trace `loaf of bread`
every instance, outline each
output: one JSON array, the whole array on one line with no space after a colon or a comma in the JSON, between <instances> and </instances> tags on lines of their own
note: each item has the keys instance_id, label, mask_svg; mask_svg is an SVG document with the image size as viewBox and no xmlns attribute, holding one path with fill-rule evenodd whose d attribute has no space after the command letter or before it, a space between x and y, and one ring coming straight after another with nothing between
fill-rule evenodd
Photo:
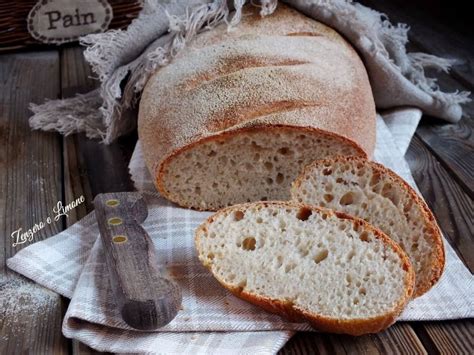
<instances>
[{"instance_id":1,"label":"loaf of bread","mask_svg":"<svg viewBox=\"0 0 474 355\"><path fill-rule=\"evenodd\" d=\"M297 201L333 209L364 219L381 230L397 243L408 255L415 271L416 279L415 296L420 296L429 290L439 279L444 269L445 261L445 253L440 230L433 215L426 204L406 182L392 171L379 164L355 157L338 157L329 159L317 161L309 165L295 181L291 191L293 199Z\"/></svg>"},{"instance_id":2,"label":"loaf of bread","mask_svg":"<svg viewBox=\"0 0 474 355\"><path fill-rule=\"evenodd\" d=\"M225 25L201 34L169 64L152 75L143 92L139 109L138 131L147 165L161 194L181 206L202 210L214 210L237 203L261 200L289 200L291 183L304 166L316 159L337 155L371 156L374 148L375 134L375 106L365 67L356 52L337 32L283 5L279 5L276 13L262 19L254 8L245 8L241 24L229 31Z\"/></svg>"},{"instance_id":3,"label":"loaf of bread","mask_svg":"<svg viewBox=\"0 0 474 355\"><path fill-rule=\"evenodd\" d=\"M381 331L393 323L412 296L414 285L414 273L408 258L401 248L383 233L364 221L341 213L289 202L258 202L225 208L213 215L197 229L195 240L200 261L209 269L220 283L238 297L295 321L308 321L316 328L323 331L356 335Z\"/></svg>"}]
</instances>

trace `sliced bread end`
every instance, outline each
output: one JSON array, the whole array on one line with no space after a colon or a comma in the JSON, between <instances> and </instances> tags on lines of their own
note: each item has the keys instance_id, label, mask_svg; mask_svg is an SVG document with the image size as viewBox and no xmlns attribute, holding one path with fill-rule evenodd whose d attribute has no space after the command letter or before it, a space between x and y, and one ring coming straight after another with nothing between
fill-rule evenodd
<instances>
[{"instance_id":1,"label":"sliced bread end","mask_svg":"<svg viewBox=\"0 0 474 355\"><path fill-rule=\"evenodd\" d=\"M415 298L420 296L428 291L440 278L443 272L445 263L445 253L440 229L432 213L428 207L411 186L395 173L380 164L357 157L338 157L318 160L307 166L292 185L292 199L301 203L305 203L332 209L346 213L365 220L384 232L397 243L406 252L410 259L416 274Z\"/></svg>"},{"instance_id":2,"label":"sliced bread end","mask_svg":"<svg viewBox=\"0 0 474 355\"><path fill-rule=\"evenodd\" d=\"M210 270L219 282L237 296L267 310L281 315L293 321L307 321L315 328L323 331L359 335L381 331L394 322L412 296L414 285L414 273L408 258L401 248L383 233L364 221L346 214L290 202L259 202L233 206L217 212L197 229L195 241L200 261Z\"/></svg>"}]
</instances>

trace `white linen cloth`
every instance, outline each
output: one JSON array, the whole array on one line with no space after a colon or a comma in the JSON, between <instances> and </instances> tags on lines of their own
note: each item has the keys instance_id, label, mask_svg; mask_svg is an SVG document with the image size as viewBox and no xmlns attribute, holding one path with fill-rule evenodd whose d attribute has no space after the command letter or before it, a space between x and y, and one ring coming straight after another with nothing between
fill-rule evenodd
<instances>
[{"instance_id":1,"label":"white linen cloth","mask_svg":"<svg viewBox=\"0 0 474 355\"><path fill-rule=\"evenodd\" d=\"M148 203L149 215L143 226L154 241L162 268L181 285L183 293L183 308L172 322L157 332L139 332L131 329L122 321L116 309L109 286L107 270L94 213L91 213L68 229L51 238L36 243L20 251L6 262L8 267L26 276L40 284L71 299L63 324L63 332L66 337L74 338L97 350L121 353L137 352L175 354L275 354L297 330L312 330L305 324L290 323L277 316L264 311L233 296L216 282L211 274L198 261L194 247L193 238L194 229L211 213L194 211L180 208L160 197L156 192L144 163L139 142L130 163L130 171L137 189L143 193ZM399 320L441 320L474 317L474 301L473 276L446 242L447 267L439 283L425 295L410 302ZM422 112L417 109L402 109L377 119L377 140L375 159L396 172L412 185L416 187L407 164L403 157Z\"/></svg>"}]
</instances>

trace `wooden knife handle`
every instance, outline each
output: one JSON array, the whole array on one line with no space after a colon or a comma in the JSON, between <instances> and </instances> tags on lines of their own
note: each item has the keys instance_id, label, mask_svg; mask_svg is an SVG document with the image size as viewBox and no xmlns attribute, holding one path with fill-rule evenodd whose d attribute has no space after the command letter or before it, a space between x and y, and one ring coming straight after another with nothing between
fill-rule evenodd
<instances>
[{"instance_id":1,"label":"wooden knife handle","mask_svg":"<svg viewBox=\"0 0 474 355\"><path fill-rule=\"evenodd\" d=\"M161 275L157 266L157 259L152 240L140 224L146 219L147 213L146 203L139 193L124 192L126 193L110 193L97 195L94 201L95 210L110 276L110 283L115 297L115 301L121 312L123 320L132 327L141 330L152 330L168 324L176 315L180 307L182 298L180 289L175 283Z\"/></svg>"}]
</instances>

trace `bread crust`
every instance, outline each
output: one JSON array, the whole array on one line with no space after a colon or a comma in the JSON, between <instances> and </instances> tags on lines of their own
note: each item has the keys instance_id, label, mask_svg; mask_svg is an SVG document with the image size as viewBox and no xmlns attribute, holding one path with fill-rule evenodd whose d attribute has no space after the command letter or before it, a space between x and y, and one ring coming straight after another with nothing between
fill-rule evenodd
<instances>
[{"instance_id":1,"label":"bread crust","mask_svg":"<svg viewBox=\"0 0 474 355\"><path fill-rule=\"evenodd\" d=\"M219 210L198 227L195 233L195 243L199 258L203 265L210 270L213 275L219 282L223 286L236 296L260 307L269 312L277 314L293 322L308 322L311 326L320 331L353 335L357 336L382 331L394 323L412 297L414 291L415 275L412 266L408 257L400 247L384 233L362 219L340 212L295 202L277 201L268 201L239 204ZM283 299L274 299L248 292L244 288L233 287L222 280L213 273L212 264L207 263L201 256L203 252L199 247L199 241L202 235L206 233L208 225L221 215L256 206L266 207L273 206L285 208L307 208L314 212L337 216L339 218L349 220L371 231L376 238L382 240L384 244L393 249L399 255L403 268L406 272L404 283L405 292L396 305L386 314L376 317L347 320L334 318L308 312L295 306L291 301Z\"/></svg>"},{"instance_id":2,"label":"bread crust","mask_svg":"<svg viewBox=\"0 0 474 355\"><path fill-rule=\"evenodd\" d=\"M241 24L229 33L225 25L201 34L168 65L156 71L149 80L143 92L139 110L138 129L146 163L159 186L163 184L163 167L187 147L191 148L207 139L218 138L247 127L265 131L270 127L281 125L326 131L362 149L366 155L371 156L375 145L375 106L366 70L356 51L335 31L282 4L273 15L260 19L257 9L245 7ZM187 206L182 200L176 203Z\"/></svg>"},{"instance_id":3,"label":"bread crust","mask_svg":"<svg viewBox=\"0 0 474 355\"><path fill-rule=\"evenodd\" d=\"M315 168L319 166L332 166L336 163L353 162L359 162L365 165L369 165L372 170L382 174L388 176L392 182L400 185L409 195L420 209L424 220L423 221L429 232L427 233L430 237L432 242L434 258L431 267L431 275L425 282L417 284L413 297L418 297L424 294L432 288L438 281L444 272L446 256L440 228L433 214L426 203L406 181L394 172L381 164L358 157L351 157L339 156L328 159L324 159L318 160L306 166L296 180L292 183L291 193L293 197L296 191L301 185L305 176L311 172Z\"/></svg>"},{"instance_id":4,"label":"bread crust","mask_svg":"<svg viewBox=\"0 0 474 355\"><path fill-rule=\"evenodd\" d=\"M185 201L176 196L165 188L164 183L166 172L168 166L176 156L194 148L198 145L206 143L210 141L216 141L230 136L262 130L268 131L273 130L279 132L284 132L288 130L298 130L302 133L315 133L329 136L342 142L354 148L361 157L367 158L366 152L355 142L331 132L312 127L304 127L279 124L258 124L250 122L239 128L234 128L212 136L202 138L183 147L175 151L160 164L155 172L155 185L162 196L182 207L202 211L209 211L209 208L204 208L192 206L188 206Z\"/></svg>"}]
</instances>

